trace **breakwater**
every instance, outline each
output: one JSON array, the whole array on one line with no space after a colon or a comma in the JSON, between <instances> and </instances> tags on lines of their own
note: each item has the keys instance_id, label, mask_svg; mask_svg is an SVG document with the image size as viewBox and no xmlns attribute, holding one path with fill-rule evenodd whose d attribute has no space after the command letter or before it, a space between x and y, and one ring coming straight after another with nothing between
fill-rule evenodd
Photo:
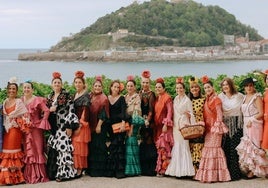
<instances>
[{"instance_id":1,"label":"breakwater","mask_svg":"<svg viewBox=\"0 0 268 188\"><path fill-rule=\"evenodd\" d=\"M166 52L155 52L133 51L88 51L86 52L47 52L27 53L23 53L18 55L18 60L25 61L73 61L85 61L92 62L90 61L99 62L157 62L174 61L172 62L181 61L205 61L228 60L268 60L268 55L240 55L218 54L196 53L188 53Z\"/></svg>"}]
</instances>

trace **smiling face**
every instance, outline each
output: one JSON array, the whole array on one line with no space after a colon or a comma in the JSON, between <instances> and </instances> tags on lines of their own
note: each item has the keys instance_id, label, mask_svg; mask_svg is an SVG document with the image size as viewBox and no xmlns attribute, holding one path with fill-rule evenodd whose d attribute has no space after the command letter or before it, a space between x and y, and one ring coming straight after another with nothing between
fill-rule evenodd
<instances>
[{"instance_id":1,"label":"smiling face","mask_svg":"<svg viewBox=\"0 0 268 188\"><path fill-rule=\"evenodd\" d=\"M160 95L164 93L165 91L165 89L161 83L156 83L155 87L155 91L157 95Z\"/></svg>"},{"instance_id":2,"label":"smiling face","mask_svg":"<svg viewBox=\"0 0 268 188\"><path fill-rule=\"evenodd\" d=\"M62 88L62 83L61 79L55 78L52 82L52 88L54 92L60 92Z\"/></svg>"},{"instance_id":3,"label":"smiling face","mask_svg":"<svg viewBox=\"0 0 268 188\"><path fill-rule=\"evenodd\" d=\"M110 91L111 95L119 95L120 91L120 83L116 82L114 82L111 86Z\"/></svg>"},{"instance_id":4,"label":"smiling face","mask_svg":"<svg viewBox=\"0 0 268 188\"><path fill-rule=\"evenodd\" d=\"M82 79L80 78L76 78L74 81L74 85L76 89L76 90L78 93L84 90L85 89L85 85Z\"/></svg>"},{"instance_id":5,"label":"smiling face","mask_svg":"<svg viewBox=\"0 0 268 188\"><path fill-rule=\"evenodd\" d=\"M17 86L14 84L9 84L7 88L7 94L9 98L16 98L18 90Z\"/></svg>"},{"instance_id":6,"label":"smiling face","mask_svg":"<svg viewBox=\"0 0 268 188\"><path fill-rule=\"evenodd\" d=\"M185 89L183 85L183 84L178 83L177 85L176 83L176 91L177 95L182 96L185 94Z\"/></svg>"},{"instance_id":7,"label":"smiling face","mask_svg":"<svg viewBox=\"0 0 268 188\"><path fill-rule=\"evenodd\" d=\"M128 94L132 94L136 92L136 87L134 83L135 82L129 81L128 80L126 87Z\"/></svg>"},{"instance_id":8,"label":"smiling face","mask_svg":"<svg viewBox=\"0 0 268 188\"><path fill-rule=\"evenodd\" d=\"M149 91L150 87L150 80L151 79L142 77L141 80L141 84L142 90L147 91Z\"/></svg>"},{"instance_id":9,"label":"smiling face","mask_svg":"<svg viewBox=\"0 0 268 188\"><path fill-rule=\"evenodd\" d=\"M214 91L214 90L213 86L209 83L205 83L207 84L204 84L204 90L207 96L211 95Z\"/></svg>"},{"instance_id":10,"label":"smiling face","mask_svg":"<svg viewBox=\"0 0 268 188\"><path fill-rule=\"evenodd\" d=\"M199 85L197 84L199 83L192 83L190 86L190 91L191 93L194 97L198 97L200 95L201 89Z\"/></svg>"},{"instance_id":11,"label":"smiling face","mask_svg":"<svg viewBox=\"0 0 268 188\"><path fill-rule=\"evenodd\" d=\"M248 84L244 86L245 92L245 94L254 94L256 92L255 87L253 83L248 83Z\"/></svg>"},{"instance_id":12,"label":"smiling face","mask_svg":"<svg viewBox=\"0 0 268 188\"><path fill-rule=\"evenodd\" d=\"M32 96L33 94L33 88L31 83L26 83L28 82L24 83L23 84L23 92L24 96Z\"/></svg>"},{"instance_id":13,"label":"smiling face","mask_svg":"<svg viewBox=\"0 0 268 188\"><path fill-rule=\"evenodd\" d=\"M96 81L93 86L93 93L96 94L102 93L102 85L100 81Z\"/></svg>"},{"instance_id":14,"label":"smiling face","mask_svg":"<svg viewBox=\"0 0 268 188\"><path fill-rule=\"evenodd\" d=\"M231 92L230 86L226 80L222 83L221 88L222 86L222 91L226 94L230 94Z\"/></svg>"}]
</instances>

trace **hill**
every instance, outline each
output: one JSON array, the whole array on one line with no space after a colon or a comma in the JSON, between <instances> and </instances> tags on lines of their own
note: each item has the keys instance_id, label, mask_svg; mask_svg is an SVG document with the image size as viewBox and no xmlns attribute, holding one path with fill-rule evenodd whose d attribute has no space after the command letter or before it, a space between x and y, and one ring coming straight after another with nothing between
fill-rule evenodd
<instances>
[{"instance_id":1,"label":"hill","mask_svg":"<svg viewBox=\"0 0 268 188\"><path fill-rule=\"evenodd\" d=\"M223 45L223 35L233 35L237 37L245 36L247 32L251 40L256 41L262 38L255 29L238 21L234 16L218 6L205 6L190 0L171 1L161 0L152 0L149 2L145 2L141 4L135 2L128 6L106 15L100 18L94 23L88 27L83 29L79 32L69 37L65 37L57 44L50 49L50 51L58 52L59 51L65 52L74 51L83 51L104 50L121 46L129 48L137 48L163 46L186 46L191 47L212 46Z\"/></svg>"}]
</instances>

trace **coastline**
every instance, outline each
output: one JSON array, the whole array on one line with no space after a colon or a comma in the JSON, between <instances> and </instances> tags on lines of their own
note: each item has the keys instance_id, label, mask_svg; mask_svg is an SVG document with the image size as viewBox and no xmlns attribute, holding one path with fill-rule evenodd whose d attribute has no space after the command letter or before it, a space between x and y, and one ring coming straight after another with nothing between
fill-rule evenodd
<instances>
[{"instance_id":1,"label":"coastline","mask_svg":"<svg viewBox=\"0 0 268 188\"><path fill-rule=\"evenodd\" d=\"M88 51L86 52L47 52L27 53L23 53L18 55L18 60L23 61L59 61L68 62L72 61L73 62L79 61L80 62L89 62L93 61L98 62L161 62L170 61L174 62L187 61L207 61L230 60L268 60L268 54L262 55L250 55L218 54L214 55L208 54L191 54L173 53L175 52L170 53L160 52L153 53L149 53L145 51Z\"/></svg>"}]
</instances>

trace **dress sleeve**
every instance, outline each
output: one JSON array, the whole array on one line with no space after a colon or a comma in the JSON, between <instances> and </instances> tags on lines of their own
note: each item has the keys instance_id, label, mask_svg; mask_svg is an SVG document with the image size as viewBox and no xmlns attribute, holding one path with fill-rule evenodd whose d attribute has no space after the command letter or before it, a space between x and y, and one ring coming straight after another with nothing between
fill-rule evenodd
<instances>
[{"instance_id":1,"label":"dress sleeve","mask_svg":"<svg viewBox=\"0 0 268 188\"><path fill-rule=\"evenodd\" d=\"M132 118L127 114L127 105L124 97L122 95L120 98L121 110L120 115L119 115L121 120L128 121Z\"/></svg>"},{"instance_id":2,"label":"dress sleeve","mask_svg":"<svg viewBox=\"0 0 268 188\"><path fill-rule=\"evenodd\" d=\"M216 108L217 117L215 122L211 129L211 132L218 134L223 134L228 132L228 130L227 126L223 123L222 118L223 120L223 115L221 103L217 103Z\"/></svg>"},{"instance_id":3,"label":"dress sleeve","mask_svg":"<svg viewBox=\"0 0 268 188\"><path fill-rule=\"evenodd\" d=\"M151 92L151 94L149 98L149 112L147 118L149 122L152 120L154 112L155 99L156 99L154 92Z\"/></svg>"},{"instance_id":4,"label":"dress sleeve","mask_svg":"<svg viewBox=\"0 0 268 188\"><path fill-rule=\"evenodd\" d=\"M89 126L88 120L89 118L89 107L87 106L83 106L82 109L82 113L81 117L79 121L80 124L82 124L82 126L87 127Z\"/></svg>"},{"instance_id":5,"label":"dress sleeve","mask_svg":"<svg viewBox=\"0 0 268 188\"><path fill-rule=\"evenodd\" d=\"M69 96L67 103L66 102L66 107L68 111L67 113L68 113L66 117L65 118L65 123L64 127L69 129L76 130L79 126L79 121L77 115L75 114L74 105L72 100Z\"/></svg>"},{"instance_id":6,"label":"dress sleeve","mask_svg":"<svg viewBox=\"0 0 268 188\"><path fill-rule=\"evenodd\" d=\"M41 97L41 101L39 105L41 110L42 110L43 114L43 115L39 128L46 130L50 130L51 128L50 124L48 120L49 115L50 113L49 109L46 105L46 99L42 98Z\"/></svg>"},{"instance_id":7,"label":"dress sleeve","mask_svg":"<svg viewBox=\"0 0 268 188\"><path fill-rule=\"evenodd\" d=\"M166 105L165 103L167 109L167 113L166 118L164 118L162 123L168 126L173 126L172 116L173 114L173 107L172 100L173 99L169 98L166 103Z\"/></svg>"}]
</instances>

